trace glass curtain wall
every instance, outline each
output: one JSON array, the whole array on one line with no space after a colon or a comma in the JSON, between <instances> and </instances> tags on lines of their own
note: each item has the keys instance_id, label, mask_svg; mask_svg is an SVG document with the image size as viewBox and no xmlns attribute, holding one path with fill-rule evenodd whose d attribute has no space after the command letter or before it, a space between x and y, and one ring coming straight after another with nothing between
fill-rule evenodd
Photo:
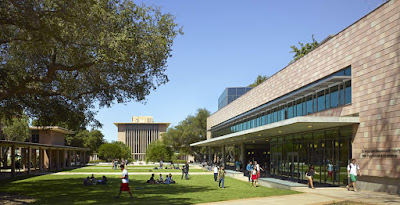
<instances>
[{"instance_id":1,"label":"glass curtain wall","mask_svg":"<svg viewBox=\"0 0 400 205\"><path fill-rule=\"evenodd\" d=\"M284 179L301 182L306 182L305 172L306 172L310 165L314 165L315 169L319 174L314 176L314 182L317 184L323 184L335 186L342 186L347 185L347 169L348 160L352 157L351 150L352 127L350 126L349 126L326 130L322 130L304 133L300 133L276 137L272 138L270 143L271 157L270 166L271 176Z\"/></svg>"}]
</instances>

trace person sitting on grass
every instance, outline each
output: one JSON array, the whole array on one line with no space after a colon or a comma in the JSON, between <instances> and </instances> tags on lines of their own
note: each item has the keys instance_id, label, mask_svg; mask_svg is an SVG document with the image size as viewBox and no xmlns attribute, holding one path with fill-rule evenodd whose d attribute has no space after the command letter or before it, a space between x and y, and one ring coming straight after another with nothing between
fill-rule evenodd
<instances>
[{"instance_id":1,"label":"person sitting on grass","mask_svg":"<svg viewBox=\"0 0 400 205\"><path fill-rule=\"evenodd\" d=\"M159 177L158 183L163 183L164 182L162 174L160 174L160 179Z\"/></svg>"},{"instance_id":2,"label":"person sitting on grass","mask_svg":"<svg viewBox=\"0 0 400 205\"><path fill-rule=\"evenodd\" d=\"M89 176L84 180L83 184L86 185L84 186L91 185L90 179Z\"/></svg>"},{"instance_id":3,"label":"person sitting on grass","mask_svg":"<svg viewBox=\"0 0 400 205\"><path fill-rule=\"evenodd\" d=\"M93 184L97 182L94 176L94 174L92 174L92 176L90 178L90 182Z\"/></svg>"},{"instance_id":4,"label":"person sitting on grass","mask_svg":"<svg viewBox=\"0 0 400 205\"><path fill-rule=\"evenodd\" d=\"M171 185L172 184L176 183L172 178L172 174L170 173L169 175Z\"/></svg>"},{"instance_id":5,"label":"person sitting on grass","mask_svg":"<svg viewBox=\"0 0 400 205\"><path fill-rule=\"evenodd\" d=\"M108 179L103 175L102 179L97 181L97 184L105 185Z\"/></svg>"},{"instance_id":6,"label":"person sitting on grass","mask_svg":"<svg viewBox=\"0 0 400 205\"><path fill-rule=\"evenodd\" d=\"M170 178L168 174L166 176L166 181L165 179L164 184L170 184Z\"/></svg>"},{"instance_id":7,"label":"person sitting on grass","mask_svg":"<svg viewBox=\"0 0 400 205\"><path fill-rule=\"evenodd\" d=\"M155 184L156 182L154 179L154 174L152 174L150 179L146 181L148 182L146 183Z\"/></svg>"}]
</instances>

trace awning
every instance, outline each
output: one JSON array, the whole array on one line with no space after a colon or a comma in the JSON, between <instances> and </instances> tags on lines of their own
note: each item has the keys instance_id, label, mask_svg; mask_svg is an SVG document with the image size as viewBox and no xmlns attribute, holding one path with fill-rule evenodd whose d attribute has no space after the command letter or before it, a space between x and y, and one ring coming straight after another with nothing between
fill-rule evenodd
<instances>
[{"instance_id":1,"label":"awning","mask_svg":"<svg viewBox=\"0 0 400 205\"><path fill-rule=\"evenodd\" d=\"M190 146L211 146L230 145L242 143L242 142L255 144L265 142L269 138L275 136L281 136L295 133L313 131L323 129L345 126L348 125L359 124L359 117L315 117L300 116L302 117L297 117L258 127L234 133L191 144Z\"/></svg>"}]
</instances>

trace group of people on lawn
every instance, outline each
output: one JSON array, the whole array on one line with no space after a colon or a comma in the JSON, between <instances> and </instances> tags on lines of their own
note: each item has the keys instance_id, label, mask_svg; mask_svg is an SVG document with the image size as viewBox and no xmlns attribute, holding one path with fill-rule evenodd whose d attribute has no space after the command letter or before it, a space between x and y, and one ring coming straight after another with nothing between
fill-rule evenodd
<instances>
[{"instance_id":1,"label":"group of people on lawn","mask_svg":"<svg viewBox=\"0 0 400 205\"><path fill-rule=\"evenodd\" d=\"M166 178L165 181L163 177L161 173L160 176L158 180L156 180L154 179L154 175L153 173L151 177L148 181L147 179L147 183L154 184L172 184L177 183L172 179L172 175L171 173L166 175Z\"/></svg>"},{"instance_id":2,"label":"group of people on lawn","mask_svg":"<svg viewBox=\"0 0 400 205\"><path fill-rule=\"evenodd\" d=\"M249 182L251 182L254 187L257 187L258 178L260 178L261 172L265 170L256 162L258 161L254 161L254 166L253 163L250 161L249 161L246 167L246 171L248 175Z\"/></svg>"},{"instance_id":3,"label":"group of people on lawn","mask_svg":"<svg viewBox=\"0 0 400 205\"><path fill-rule=\"evenodd\" d=\"M89 177L89 176L85 179L83 183L85 186L88 185L92 185L99 184L104 185L106 184L108 180L107 177L106 177L103 175L102 179L98 180L96 180L93 173L91 177Z\"/></svg>"}]
</instances>

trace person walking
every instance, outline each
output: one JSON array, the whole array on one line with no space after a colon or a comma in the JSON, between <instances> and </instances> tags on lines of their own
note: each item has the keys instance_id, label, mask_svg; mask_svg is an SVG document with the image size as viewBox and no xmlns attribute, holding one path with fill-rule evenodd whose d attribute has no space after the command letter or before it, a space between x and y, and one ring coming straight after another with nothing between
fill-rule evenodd
<instances>
[{"instance_id":1,"label":"person walking","mask_svg":"<svg viewBox=\"0 0 400 205\"><path fill-rule=\"evenodd\" d=\"M123 190L124 191L128 191L130 195L131 200L133 197L132 193L129 187L129 180L128 173L127 169L125 169L124 165L120 165L120 169L122 170L122 177L119 177L123 180L122 181L120 188L120 191L118 195L119 196L113 197L115 198L119 198Z\"/></svg>"},{"instance_id":2,"label":"person walking","mask_svg":"<svg viewBox=\"0 0 400 205\"><path fill-rule=\"evenodd\" d=\"M251 172L252 181L252 185L255 187L257 187L257 185L258 177L256 168L254 167Z\"/></svg>"},{"instance_id":3,"label":"person walking","mask_svg":"<svg viewBox=\"0 0 400 205\"><path fill-rule=\"evenodd\" d=\"M250 160L246 167L247 175L248 173L248 178L249 182L251 182L251 178L253 167L252 163Z\"/></svg>"},{"instance_id":4,"label":"person walking","mask_svg":"<svg viewBox=\"0 0 400 205\"><path fill-rule=\"evenodd\" d=\"M218 176L218 174L219 170L217 165L214 165L213 172L214 170L214 181L217 182Z\"/></svg>"},{"instance_id":5,"label":"person walking","mask_svg":"<svg viewBox=\"0 0 400 205\"><path fill-rule=\"evenodd\" d=\"M255 168L257 172L257 179L260 178L261 174L261 170L263 170L264 171L257 162L256 160L255 163L255 167L257 168Z\"/></svg>"},{"instance_id":6,"label":"person walking","mask_svg":"<svg viewBox=\"0 0 400 205\"><path fill-rule=\"evenodd\" d=\"M219 186L220 188L224 189L224 183L225 173L226 173L223 166L221 166L219 172L218 171Z\"/></svg>"},{"instance_id":7,"label":"person walking","mask_svg":"<svg viewBox=\"0 0 400 205\"><path fill-rule=\"evenodd\" d=\"M357 171L361 177L361 175L362 175L358 164L356 164L356 160L355 159L351 159L351 163L347 166L348 177L350 178L350 184L346 187L349 192L352 185L354 191L357 192L356 184L357 178Z\"/></svg>"},{"instance_id":8,"label":"person walking","mask_svg":"<svg viewBox=\"0 0 400 205\"><path fill-rule=\"evenodd\" d=\"M308 179L308 184L307 184L310 189L310 185L312 189L315 189L313 183L313 178L315 174L319 174L320 173L316 172L313 164L311 164L306 172L306 176Z\"/></svg>"}]
</instances>

